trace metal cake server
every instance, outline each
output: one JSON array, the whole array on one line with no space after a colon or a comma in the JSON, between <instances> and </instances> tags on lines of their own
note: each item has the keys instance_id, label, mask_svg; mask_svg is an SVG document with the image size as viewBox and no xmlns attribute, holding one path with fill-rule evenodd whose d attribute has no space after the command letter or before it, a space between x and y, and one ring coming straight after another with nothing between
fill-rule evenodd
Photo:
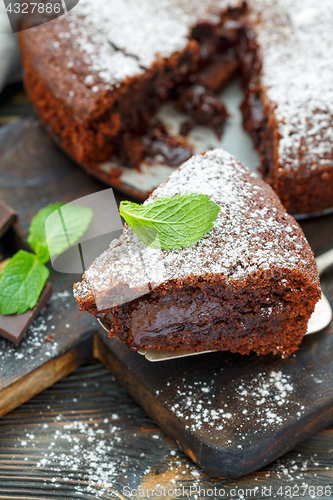
<instances>
[{"instance_id":1,"label":"metal cake server","mask_svg":"<svg viewBox=\"0 0 333 500\"><path fill-rule=\"evenodd\" d=\"M332 309L323 291L321 298L316 305L314 311L309 320L307 333L304 335L309 335L323 330L332 320ZM159 349L142 348L137 351L139 354L144 355L146 359L153 362L162 361L207 353L214 351L188 352L190 351L170 351ZM316 262L319 276L321 276L329 267L333 266L333 249L332 249L316 258ZM107 323L102 320L98 319L99 322L106 331L109 331Z\"/></svg>"}]
</instances>

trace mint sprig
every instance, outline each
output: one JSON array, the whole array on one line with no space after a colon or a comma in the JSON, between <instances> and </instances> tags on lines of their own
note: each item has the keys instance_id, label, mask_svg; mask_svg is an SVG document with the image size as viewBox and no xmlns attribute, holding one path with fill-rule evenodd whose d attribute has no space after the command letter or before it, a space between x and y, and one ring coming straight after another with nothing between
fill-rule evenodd
<instances>
[{"instance_id":1,"label":"mint sprig","mask_svg":"<svg viewBox=\"0 0 333 500\"><path fill-rule=\"evenodd\" d=\"M29 230L28 242L35 253L31 253L24 250L18 251L11 259L0 274L0 311L1 315L21 314L34 307L37 303L49 274L49 270L45 265L52 255L59 254L68 248L68 237L72 246L85 232L92 220L92 212L90 208L77 206L68 204L56 203L41 209L32 221ZM54 212L54 217L51 221L51 228L46 237L45 224L47 220Z\"/></svg>"},{"instance_id":2,"label":"mint sprig","mask_svg":"<svg viewBox=\"0 0 333 500\"><path fill-rule=\"evenodd\" d=\"M54 212L52 213L44 225L47 233L47 239L48 249L51 256L57 255L63 252L81 238L86 231L91 221L93 213L89 207L80 206L68 204L61 207L60 213Z\"/></svg>"},{"instance_id":3,"label":"mint sprig","mask_svg":"<svg viewBox=\"0 0 333 500\"><path fill-rule=\"evenodd\" d=\"M88 207L84 207L70 204L56 203L41 209L33 219L30 226L29 231L28 243L35 252L41 262L47 262L51 257L61 253L81 238L87 229L92 219L92 210Z\"/></svg>"},{"instance_id":4,"label":"mint sprig","mask_svg":"<svg viewBox=\"0 0 333 500\"><path fill-rule=\"evenodd\" d=\"M37 256L24 250L20 250L13 256L0 275L0 311L2 315L19 314L26 312L28 308L33 308L36 304L46 281L49 275L49 270L44 264L40 262Z\"/></svg>"},{"instance_id":5,"label":"mint sprig","mask_svg":"<svg viewBox=\"0 0 333 500\"><path fill-rule=\"evenodd\" d=\"M56 216L58 210L65 204L61 203L54 203L56 204L51 204L45 207L38 212L36 216L32 219L29 230L29 235L27 240L30 246L34 251L41 262L46 263L50 258L49 250L46 237L45 224L48 217L54 212Z\"/></svg>"},{"instance_id":6,"label":"mint sprig","mask_svg":"<svg viewBox=\"0 0 333 500\"><path fill-rule=\"evenodd\" d=\"M193 193L193 194L178 195L170 198L158 198L152 203L145 205L141 205L128 201L122 201L119 209L120 215L124 218L127 223L144 243L152 248L159 249L175 249L192 245L213 227L213 223L221 208L207 196L202 194Z\"/></svg>"}]
</instances>

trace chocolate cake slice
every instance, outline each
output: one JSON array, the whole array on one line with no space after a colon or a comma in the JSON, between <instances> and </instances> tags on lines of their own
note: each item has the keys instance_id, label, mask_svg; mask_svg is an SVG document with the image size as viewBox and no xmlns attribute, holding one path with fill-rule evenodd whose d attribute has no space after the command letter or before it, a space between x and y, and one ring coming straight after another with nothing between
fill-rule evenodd
<instances>
[{"instance_id":1,"label":"chocolate cake slice","mask_svg":"<svg viewBox=\"0 0 333 500\"><path fill-rule=\"evenodd\" d=\"M254 351L259 354L275 353L285 356L295 351L307 329L308 320L320 295L320 284L313 254L298 224L284 209L277 196L270 187L228 153L222 150L215 150L193 157L171 175L169 179L154 191L146 203L151 203L154 199L188 193L201 193L206 195L221 207L213 228L192 246L174 250L156 250L145 245L127 225L123 233L87 270L81 282L74 285L74 295L81 309L107 321L110 325L110 337L116 337L125 342L133 352L142 347L181 350L228 350L245 354Z\"/></svg>"}]
</instances>

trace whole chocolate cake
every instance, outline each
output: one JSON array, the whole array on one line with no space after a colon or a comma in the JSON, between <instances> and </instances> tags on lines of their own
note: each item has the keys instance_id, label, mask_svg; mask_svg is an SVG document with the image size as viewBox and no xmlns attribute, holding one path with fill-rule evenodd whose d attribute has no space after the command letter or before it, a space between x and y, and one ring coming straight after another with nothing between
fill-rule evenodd
<instances>
[{"instance_id":1,"label":"whole chocolate cake","mask_svg":"<svg viewBox=\"0 0 333 500\"><path fill-rule=\"evenodd\" d=\"M216 93L241 67L246 94L243 110L245 128L250 131L260 152L262 174L279 195L285 207L292 213L314 213L333 207L333 156L332 152L333 82L331 49L333 41L333 4L330 0L247 0L161 0L80 0L79 5L65 16L43 25L19 33L26 88L41 120L52 132L69 154L92 171L115 156L125 166L138 166L148 153L147 142L157 109L166 100L179 96L177 89L199 84ZM98 174L108 180L108 170L101 169ZM197 110L196 114L203 123L208 119ZM186 149L179 157L180 162L190 154ZM220 134L222 121L215 116Z\"/></svg>"},{"instance_id":2,"label":"whole chocolate cake","mask_svg":"<svg viewBox=\"0 0 333 500\"><path fill-rule=\"evenodd\" d=\"M81 310L85 310L110 323L110 336L124 341L133 352L141 347L196 351L209 350L227 350L243 353L254 351L259 354L273 353L285 356L295 351L307 329L308 320L320 295L320 285L313 254L298 224L284 209L277 196L270 187L228 153L222 150L214 150L202 155L194 156L171 175L169 179L154 191L146 203L150 203L158 197L172 197L178 194L203 193L221 207L212 229L193 245L176 250L156 250L145 245L127 225L122 235L87 270L81 282L74 285L74 294Z\"/></svg>"}]
</instances>

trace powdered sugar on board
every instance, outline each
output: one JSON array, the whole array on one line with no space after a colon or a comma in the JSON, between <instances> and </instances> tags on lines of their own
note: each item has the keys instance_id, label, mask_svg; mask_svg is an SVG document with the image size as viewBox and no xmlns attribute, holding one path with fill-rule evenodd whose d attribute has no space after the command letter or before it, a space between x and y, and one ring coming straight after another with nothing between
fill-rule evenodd
<instances>
[{"instance_id":1,"label":"powdered sugar on board","mask_svg":"<svg viewBox=\"0 0 333 500\"><path fill-rule=\"evenodd\" d=\"M263 57L262 83L267 89L267 97L276 107L275 113L281 138L279 142L279 154L280 170L295 170L302 166L309 170L321 169L326 166L333 167L332 147L333 139L333 21L333 4L331 0L262 0L251 0L251 4L259 16L260 21L256 28L258 40Z\"/></svg>"},{"instance_id":2,"label":"powdered sugar on board","mask_svg":"<svg viewBox=\"0 0 333 500\"><path fill-rule=\"evenodd\" d=\"M312 274L312 279L317 281L314 260L304 236L292 217L288 216L272 190L252 172L241 164L230 154L222 150L215 150L193 157L170 176L166 182L156 189L146 203L150 203L156 197L165 197L194 192L205 194L222 208L214 223L214 228L192 246L171 251L151 249L141 242L131 228L126 229L118 240L111 243L110 248L99 257L85 273L85 280L75 289L75 295L83 297L91 295L92 291L99 292L113 288L122 283L126 283L132 289L146 288L148 283L158 285L170 279L181 280L188 275L221 274L230 283L234 280L242 280L249 275L279 269L290 270L297 269ZM286 278L280 283L290 286Z\"/></svg>"},{"instance_id":3,"label":"powdered sugar on board","mask_svg":"<svg viewBox=\"0 0 333 500\"><path fill-rule=\"evenodd\" d=\"M229 395L230 388L226 387L222 390L218 386L220 373L214 372L210 381L199 380L188 383L185 376L182 384L177 387L171 411L178 418L186 422L185 427L191 431L210 435L212 440L221 438L221 433L225 435L224 445L235 447L235 438L238 443L237 448L242 448L242 441L247 439L245 428L251 428L251 433L255 442L255 435L274 430L282 426L284 422L288 421L292 414L297 420L304 414L305 406L295 400L294 388L291 380L291 376L279 369L258 373L249 380L239 380ZM164 391L158 391L157 396L162 396L171 386L172 382L167 382ZM234 381L230 380L230 386L234 386ZM218 394L222 395L217 403ZM221 371L225 370L222 366Z\"/></svg>"},{"instance_id":4,"label":"powdered sugar on board","mask_svg":"<svg viewBox=\"0 0 333 500\"><path fill-rule=\"evenodd\" d=\"M42 408L40 396L15 411L21 425L11 429L10 435L13 446L11 459L20 463L21 472L28 465L30 476L32 469L39 486L45 494L53 494L58 498L71 497L88 499L111 498L121 483L132 484L138 476L148 474L156 464L154 460L156 453L161 461L166 461L171 454L177 459L181 453L170 440L162 439L162 433L120 386L105 368L98 363L81 369L47 390L43 395L44 403ZM20 413L31 415L37 408L41 410L28 419L23 416L23 421ZM150 451L153 446L155 451L153 457ZM195 469L194 463L189 469Z\"/></svg>"},{"instance_id":5,"label":"powdered sugar on board","mask_svg":"<svg viewBox=\"0 0 333 500\"><path fill-rule=\"evenodd\" d=\"M67 289L53 294L48 304L43 308L41 312L30 327L24 337L19 347L15 346L9 341L0 337L0 356L4 367L6 362L13 358L18 361L28 357L31 362L36 361L38 357L45 356L50 358L57 354L58 344L57 339L52 339L52 335L63 314L64 310L69 309L70 305L68 300L72 295ZM66 323L65 328L69 329L70 325Z\"/></svg>"},{"instance_id":6,"label":"powdered sugar on board","mask_svg":"<svg viewBox=\"0 0 333 500\"><path fill-rule=\"evenodd\" d=\"M7 465L2 469L1 482L2 488L12 488L14 477L20 470L20 486L25 497L30 487L36 495L40 490L46 495L61 499L66 497L90 499L123 497L123 485L133 488L161 485L167 489L181 487L224 488L226 497L239 488L239 494L236 498L243 498L241 491L245 488L257 488L255 497L259 497L263 486L271 482L265 478L281 479L279 485L299 482L304 485L314 482L313 475L320 474L320 484L330 484L329 473L327 478L323 477L325 467L331 470L331 442L328 434L318 434L262 471L238 479L237 482L223 478L213 480L180 451L176 444L166 437L107 371L104 367L98 364L81 368L20 408L1 420L3 462ZM287 391L286 403L288 408L294 395L294 391ZM194 390L204 395L210 394L195 385ZM273 391L282 392L274 383L269 386ZM318 448L320 439L326 444ZM148 498L146 493L139 498ZM274 372L281 373L277 367ZM319 453L313 453L314 447Z\"/></svg>"}]
</instances>

